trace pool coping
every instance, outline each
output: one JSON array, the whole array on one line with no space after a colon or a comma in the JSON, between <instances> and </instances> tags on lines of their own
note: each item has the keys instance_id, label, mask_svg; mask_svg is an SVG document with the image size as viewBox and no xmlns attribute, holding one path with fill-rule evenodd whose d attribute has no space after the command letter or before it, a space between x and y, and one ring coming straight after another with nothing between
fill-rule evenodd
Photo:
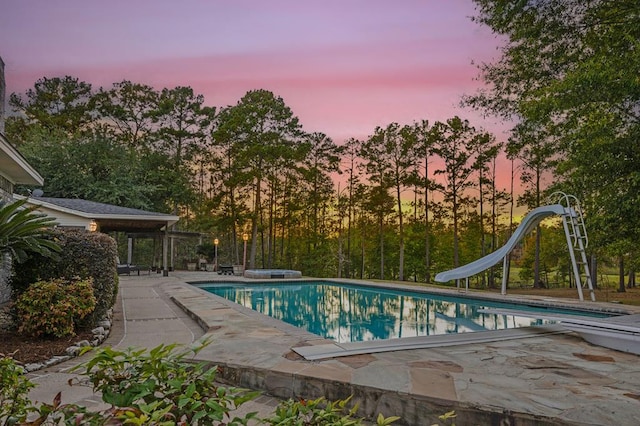
<instances>
[{"instance_id":1,"label":"pool coping","mask_svg":"<svg viewBox=\"0 0 640 426\"><path fill-rule=\"evenodd\" d=\"M324 396L335 399L352 395L359 402L363 415L402 415L407 424L421 424L425 420L437 422L437 415L454 408L458 414L457 423L494 423L498 421L515 421L519 424L584 424L632 421L638 407L637 390L640 380L635 370L627 371L627 365L637 364L637 356L592 346L570 333L549 332L524 338L489 342L460 342L454 347L417 348L377 354L370 353L312 361L302 359L295 349L335 344L313 334L261 314L187 284L183 284L170 291L172 300L203 326L213 343L199 354L199 358L222 366L221 376L238 385L263 390L272 395L283 398ZM607 375L618 378L616 386L594 386L579 382L588 398L572 394L575 401L565 404L566 392L575 392L575 384L565 375L594 376L598 381L607 380L597 370L604 365L617 371ZM531 375L531 371L538 371L535 381L542 380L538 375L563 385L560 399L551 397L548 389L529 388L533 385L522 377ZM588 307L601 312L634 313L635 307L589 302ZM591 406L594 397L607 402L618 415L611 417ZM532 298L544 306L577 306L575 302L546 298ZM616 360L611 365L601 362L587 366L581 357ZM522 368L521 354L545 365ZM505 301L505 296L481 295L488 300ZM456 290L445 292L449 296L463 296ZM357 284L355 280L332 280ZM415 286L405 286L410 291L418 291ZM429 292L440 293L439 289L428 288ZM507 301L523 299L518 295ZM498 378L504 372L504 384ZM493 359L503 359L497 365ZM364 282L374 286L380 283ZM239 278L228 281L244 281Z\"/></svg>"}]
</instances>

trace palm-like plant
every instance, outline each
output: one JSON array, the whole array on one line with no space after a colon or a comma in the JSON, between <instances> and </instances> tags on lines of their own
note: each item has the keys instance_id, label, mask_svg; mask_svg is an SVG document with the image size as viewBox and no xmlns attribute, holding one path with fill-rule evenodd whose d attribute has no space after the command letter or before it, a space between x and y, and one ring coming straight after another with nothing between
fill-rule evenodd
<instances>
[{"instance_id":1,"label":"palm-like plant","mask_svg":"<svg viewBox=\"0 0 640 426\"><path fill-rule=\"evenodd\" d=\"M34 213L35 207L24 207L26 200L21 200L11 203L0 203L0 254L10 254L14 262L21 263L27 259L29 253L37 253L46 257L54 257L61 249L58 244L47 238L47 233L55 224L54 219L38 213Z\"/></svg>"}]
</instances>

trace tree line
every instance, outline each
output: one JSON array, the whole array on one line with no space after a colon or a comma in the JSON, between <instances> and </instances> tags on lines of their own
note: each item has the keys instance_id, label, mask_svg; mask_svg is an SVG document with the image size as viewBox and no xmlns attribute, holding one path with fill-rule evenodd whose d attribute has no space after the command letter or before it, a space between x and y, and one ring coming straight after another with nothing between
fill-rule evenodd
<instances>
[{"instance_id":1,"label":"tree line","mask_svg":"<svg viewBox=\"0 0 640 426\"><path fill-rule=\"evenodd\" d=\"M478 66L485 89L463 97L463 104L514 123L508 140L500 144L493 135L456 116L441 122L390 123L376 128L366 140L351 139L339 145L322 132L307 132L283 99L266 90L250 90L234 105L218 108L206 106L203 97L188 86L157 90L145 84L123 81L97 90L73 77L39 79L27 93L10 96L10 105L16 113L6 123L7 134L46 179L45 193L50 196L80 197L119 205L180 214L182 227L219 237L230 258L239 263L243 233L250 235L249 267L299 268L307 275L430 281L433 273L473 260L499 247L513 228L513 209L516 203L533 208L545 203L546 194L558 190L574 194L583 201L593 254L634 269L638 262L637 240L640 235L639 122L639 7L634 1L576 0L524 1L477 0L477 20L505 39L499 60ZM510 189L496 187L497 158L504 153L511 162ZM533 281L540 282L540 247L544 233L540 227L534 235ZM494 284L498 269L478 278L481 284ZM514 198L514 179L519 178L525 192Z\"/></svg>"},{"instance_id":2,"label":"tree line","mask_svg":"<svg viewBox=\"0 0 640 426\"><path fill-rule=\"evenodd\" d=\"M25 156L45 177L45 194L54 197L76 197L125 206L180 214L184 229L199 231L220 238L231 251L227 254L238 262L241 234L250 234L249 267L294 267L316 276L330 275L429 280L433 268L460 263L460 234L473 227L485 228L489 221L478 207L490 203L496 216L507 197L495 189L495 160L501 147L489 133L476 129L458 116L444 122L395 123L376 128L368 140L351 139L340 146L322 132L305 133L297 117L281 98L266 90L249 91L234 105L219 109L205 106L203 97L187 86L157 91L146 85L125 81L94 91L90 84L68 76L40 79L24 95L12 94L9 102L15 113L7 122L7 132ZM438 233L447 234L452 230L452 249L438 249ZM494 219L491 241L495 242L498 232ZM468 193L472 187L479 192L479 198ZM478 253L466 251L466 261ZM340 191L337 181L346 182ZM431 166L437 156L439 167Z\"/></svg>"},{"instance_id":3,"label":"tree line","mask_svg":"<svg viewBox=\"0 0 640 426\"><path fill-rule=\"evenodd\" d=\"M483 240L475 245L483 252L493 249L499 233L495 218L510 197L495 187L495 161L501 147L490 133L474 128L469 122L456 116L444 122L393 123L376 129L367 140L350 139L340 146L324 133L304 131L297 117L281 98L266 90L250 90L234 105L218 109L204 105L204 98L188 87L157 90L143 84L124 81L94 91L90 84L70 76L40 79L25 93L10 96L10 105L16 113L7 120L7 133L25 156L45 177L45 195L55 197L76 197L125 206L179 214L183 228L213 235L233 249L228 255L239 260L242 233L250 234L249 267L292 267L314 276L375 277L429 281L434 268L441 269L478 256L478 250L465 250L460 235L479 229ZM493 215L492 219L482 211L488 204ZM483 232L492 223L491 233Z\"/></svg>"}]
</instances>

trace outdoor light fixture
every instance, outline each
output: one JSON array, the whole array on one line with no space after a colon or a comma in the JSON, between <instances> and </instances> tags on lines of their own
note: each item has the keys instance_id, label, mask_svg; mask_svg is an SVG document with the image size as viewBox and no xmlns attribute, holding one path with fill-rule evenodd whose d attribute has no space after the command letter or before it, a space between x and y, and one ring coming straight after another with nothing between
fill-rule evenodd
<instances>
[{"instance_id":1,"label":"outdoor light fixture","mask_svg":"<svg viewBox=\"0 0 640 426\"><path fill-rule=\"evenodd\" d=\"M243 275L246 268L246 258L247 246L247 242L249 237L247 233L243 233L242 238L244 243L243 260Z\"/></svg>"},{"instance_id":2,"label":"outdoor light fixture","mask_svg":"<svg viewBox=\"0 0 640 426\"><path fill-rule=\"evenodd\" d=\"M88 225L87 228L90 232L96 232L98 228L98 225L96 221L95 220L91 220Z\"/></svg>"},{"instance_id":3,"label":"outdoor light fixture","mask_svg":"<svg viewBox=\"0 0 640 426\"><path fill-rule=\"evenodd\" d=\"M215 258L214 271L218 272L218 247L219 241L216 237L214 240L214 256Z\"/></svg>"}]
</instances>

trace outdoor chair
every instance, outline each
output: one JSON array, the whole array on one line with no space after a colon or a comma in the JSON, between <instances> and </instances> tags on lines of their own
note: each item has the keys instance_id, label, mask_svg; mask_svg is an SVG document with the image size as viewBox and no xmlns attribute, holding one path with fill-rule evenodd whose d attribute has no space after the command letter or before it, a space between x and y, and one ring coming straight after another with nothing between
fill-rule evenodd
<instances>
[{"instance_id":1,"label":"outdoor chair","mask_svg":"<svg viewBox=\"0 0 640 426\"><path fill-rule=\"evenodd\" d=\"M146 271L150 276L151 268L147 266L142 266L130 264L123 264L117 263L117 275L131 275L131 272L136 272L139 277L141 271Z\"/></svg>"},{"instance_id":2,"label":"outdoor chair","mask_svg":"<svg viewBox=\"0 0 640 426\"><path fill-rule=\"evenodd\" d=\"M218 268L218 274L221 275L233 275L234 273L234 269L232 265L220 265Z\"/></svg>"}]
</instances>

